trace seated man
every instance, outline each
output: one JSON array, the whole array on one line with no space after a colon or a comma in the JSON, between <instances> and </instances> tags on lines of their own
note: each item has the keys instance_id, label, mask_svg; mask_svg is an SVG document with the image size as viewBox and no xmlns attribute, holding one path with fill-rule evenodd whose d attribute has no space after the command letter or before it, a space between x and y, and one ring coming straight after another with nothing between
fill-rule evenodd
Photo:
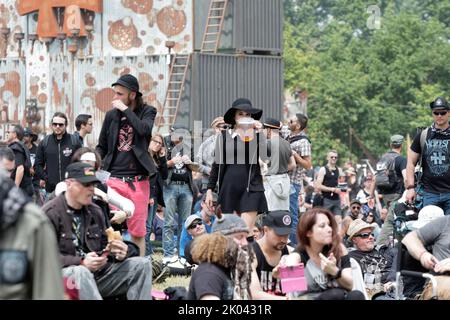
<instances>
[{"instance_id":1,"label":"seated man","mask_svg":"<svg viewBox=\"0 0 450 320\"><path fill-rule=\"evenodd\" d=\"M351 222L357 219L362 219L363 216L361 212L361 208L362 206L360 201L356 199L352 199L350 203L350 214L348 215L343 219L340 231L341 238L342 237L346 242L347 238L346 233L348 229Z\"/></svg>"},{"instance_id":2,"label":"seated man","mask_svg":"<svg viewBox=\"0 0 450 320\"><path fill-rule=\"evenodd\" d=\"M182 240L180 244L180 252L183 247L183 256L189 264L195 264L192 260L191 251L191 247L192 240L201 235L207 233L205 228L205 224L203 222L201 217L197 215L190 215L186 220L184 224L183 231L186 231L189 237L184 237L185 241Z\"/></svg>"},{"instance_id":3,"label":"seated man","mask_svg":"<svg viewBox=\"0 0 450 320\"><path fill-rule=\"evenodd\" d=\"M206 196L206 192L201 199L201 210L196 213L190 217L194 218L194 215L198 217L202 221L203 227L207 233L211 233L213 224L215 219L215 204L217 203L218 195L215 193L213 193L213 207L211 208L208 207L205 202ZM188 244L192 241L193 237L193 233L199 235L196 230L190 230L186 227L194 221L192 219L189 224L187 223L189 218L184 223L180 238L180 251L179 256L187 259L188 258L185 253L185 249Z\"/></svg>"},{"instance_id":4,"label":"seated man","mask_svg":"<svg viewBox=\"0 0 450 320\"><path fill-rule=\"evenodd\" d=\"M409 233L403 238L402 243L407 247L408 251L415 259L419 260L423 267L440 274L450 272L450 214L442 217L437 218L418 229ZM431 247L431 253L425 247Z\"/></svg>"},{"instance_id":5,"label":"seated man","mask_svg":"<svg viewBox=\"0 0 450 320\"><path fill-rule=\"evenodd\" d=\"M60 255L63 268L63 275L71 279L73 284L79 288L79 296L81 300L88 299L101 299L105 297L124 295L130 300L150 300L152 279L151 264L148 258L130 257L139 255L139 251L136 245L116 239L109 241L105 231L109 224L105 219L100 207L92 203L95 183L99 182L95 174L94 168L88 164L79 162L68 165L66 174L67 191L50 201L42 209L50 219L56 232Z\"/></svg>"},{"instance_id":6,"label":"seated man","mask_svg":"<svg viewBox=\"0 0 450 320\"><path fill-rule=\"evenodd\" d=\"M282 256L287 255L290 253L287 245L292 223L289 211L283 211L272 211L263 217L263 237L255 242L252 243L255 253L257 262L256 268L256 272L263 291L269 293L276 295L283 295L281 285L281 279L273 277L273 269L280 263Z\"/></svg>"},{"instance_id":7,"label":"seated man","mask_svg":"<svg viewBox=\"0 0 450 320\"><path fill-rule=\"evenodd\" d=\"M381 299L385 300L390 298L382 293L390 287L391 283L394 279L390 277L390 272L393 264L394 256L393 249L383 246L379 248L375 248L374 240L375 240L373 232L376 224L369 224L360 219L355 219L349 226L347 233L349 240L353 242L355 250L349 250L349 256L354 259L360 264L364 279L367 293L370 298L376 295L376 299Z\"/></svg>"}]
</instances>

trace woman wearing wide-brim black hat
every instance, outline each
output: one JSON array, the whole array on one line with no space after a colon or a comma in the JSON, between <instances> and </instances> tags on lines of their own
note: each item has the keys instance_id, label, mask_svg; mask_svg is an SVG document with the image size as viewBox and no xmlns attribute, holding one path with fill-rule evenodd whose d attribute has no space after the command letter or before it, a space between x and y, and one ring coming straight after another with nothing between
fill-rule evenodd
<instances>
[{"instance_id":1,"label":"woman wearing wide-brim black hat","mask_svg":"<svg viewBox=\"0 0 450 320\"><path fill-rule=\"evenodd\" d=\"M227 110L224 116L224 121L232 126L231 130L223 131L216 141L215 158L210 174L206 200L206 205L213 207L212 192L216 189L217 181L219 197L218 202L223 213L240 213L250 230L251 237L257 214L268 211L259 163L259 159L267 160L267 141L265 135L259 132L263 126L257 120L261 118L263 111L253 107L250 100L241 98L234 101L231 108Z\"/></svg>"}]
</instances>

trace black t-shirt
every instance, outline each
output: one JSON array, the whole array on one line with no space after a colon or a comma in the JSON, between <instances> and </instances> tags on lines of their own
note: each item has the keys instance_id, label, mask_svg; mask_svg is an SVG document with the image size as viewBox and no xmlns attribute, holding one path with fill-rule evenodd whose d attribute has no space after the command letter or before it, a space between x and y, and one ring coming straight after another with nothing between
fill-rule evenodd
<instances>
[{"instance_id":1,"label":"black t-shirt","mask_svg":"<svg viewBox=\"0 0 450 320\"><path fill-rule=\"evenodd\" d=\"M375 285L382 284L388 282L388 276L392 266L393 258L392 252L386 252L384 256L378 249L373 249L372 251L366 252L358 250L349 251L349 257L353 258L360 264L362 273L366 284L371 284Z\"/></svg>"},{"instance_id":2,"label":"black t-shirt","mask_svg":"<svg viewBox=\"0 0 450 320\"><path fill-rule=\"evenodd\" d=\"M14 153L15 157L15 168L16 168L22 165L24 168L24 172L22 180L19 187L28 195L31 196L33 195L33 191L32 178L30 173L29 162L27 164L27 157L26 153L22 152L27 147L21 146L17 143L13 143L17 145L10 149L12 149ZM16 173L16 169L11 175L11 179L15 182ZM10 147L13 145L11 143Z\"/></svg>"},{"instance_id":3,"label":"black t-shirt","mask_svg":"<svg viewBox=\"0 0 450 320\"><path fill-rule=\"evenodd\" d=\"M427 135L423 151L421 150L420 141L420 132L416 135L410 149L415 152L421 154L422 158L422 166L423 170L422 181L425 191L438 194L443 193L448 193L450 189L450 149L449 151L450 143L450 133L447 131L443 133L429 129Z\"/></svg>"},{"instance_id":4,"label":"black t-shirt","mask_svg":"<svg viewBox=\"0 0 450 320\"><path fill-rule=\"evenodd\" d=\"M258 262L256 270L261 286L264 292L266 292L277 295L283 295L281 285L281 280L276 278L272 278L272 273L274 266L270 265L267 261L264 255L258 242L254 242L252 243L257 261ZM286 246L281 252L281 256L290 254Z\"/></svg>"},{"instance_id":5,"label":"black t-shirt","mask_svg":"<svg viewBox=\"0 0 450 320\"><path fill-rule=\"evenodd\" d=\"M175 164L171 169L172 172L171 181L183 181L187 183L189 183L189 174L188 170L191 170L182 162L178 164ZM178 156L182 157L186 148L186 146L181 143L173 147L171 154L169 158L170 159L174 158L174 157Z\"/></svg>"},{"instance_id":6,"label":"black t-shirt","mask_svg":"<svg viewBox=\"0 0 450 320\"><path fill-rule=\"evenodd\" d=\"M120 124L119 135L117 144L111 166L111 176L116 177L131 177L139 175L147 175L146 171L140 163L136 157L132 149L134 146L134 129L126 117L122 117Z\"/></svg>"},{"instance_id":7,"label":"black t-shirt","mask_svg":"<svg viewBox=\"0 0 450 320\"><path fill-rule=\"evenodd\" d=\"M404 181L402 173L402 171L406 169L407 163L407 159L403 156L400 155L395 158L394 167L395 172L397 179L396 183L393 189L394 189L394 193L401 194L405 191L404 186Z\"/></svg>"},{"instance_id":8,"label":"black t-shirt","mask_svg":"<svg viewBox=\"0 0 450 320\"><path fill-rule=\"evenodd\" d=\"M213 295L218 297L222 300L233 300L233 289L234 289L229 270L211 263L205 263L201 263L192 275L189 287L188 296L188 300L199 300L206 295Z\"/></svg>"}]
</instances>

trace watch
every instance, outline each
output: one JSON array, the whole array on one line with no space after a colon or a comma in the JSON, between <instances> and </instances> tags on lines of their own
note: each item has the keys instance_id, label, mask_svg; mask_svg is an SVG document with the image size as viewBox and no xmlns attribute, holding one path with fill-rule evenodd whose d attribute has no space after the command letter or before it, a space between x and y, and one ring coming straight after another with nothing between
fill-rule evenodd
<instances>
[{"instance_id":1,"label":"watch","mask_svg":"<svg viewBox=\"0 0 450 320\"><path fill-rule=\"evenodd\" d=\"M412 185L408 186L407 185L406 190L414 189L416 187L414 185L410 186Z\"/></svg>"}]
</instances>

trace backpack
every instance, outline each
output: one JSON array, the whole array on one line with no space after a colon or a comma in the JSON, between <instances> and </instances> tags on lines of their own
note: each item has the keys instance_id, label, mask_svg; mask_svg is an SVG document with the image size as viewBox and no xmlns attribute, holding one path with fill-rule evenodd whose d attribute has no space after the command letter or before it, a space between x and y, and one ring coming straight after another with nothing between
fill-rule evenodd
<instances>
[{"instance_id":1,"label":"backpack","mask_svg":"<svg viewBox=\"0 0 450 320\"><path fill-rule=\"evenodd\" d=\"M393 151L385 153L378 162L376 166L376 175L375 173L376 186L382 191L389 191L393 189L398 180L395 170L395 159L400 155Z\"/></svg>"}]
</instances>

